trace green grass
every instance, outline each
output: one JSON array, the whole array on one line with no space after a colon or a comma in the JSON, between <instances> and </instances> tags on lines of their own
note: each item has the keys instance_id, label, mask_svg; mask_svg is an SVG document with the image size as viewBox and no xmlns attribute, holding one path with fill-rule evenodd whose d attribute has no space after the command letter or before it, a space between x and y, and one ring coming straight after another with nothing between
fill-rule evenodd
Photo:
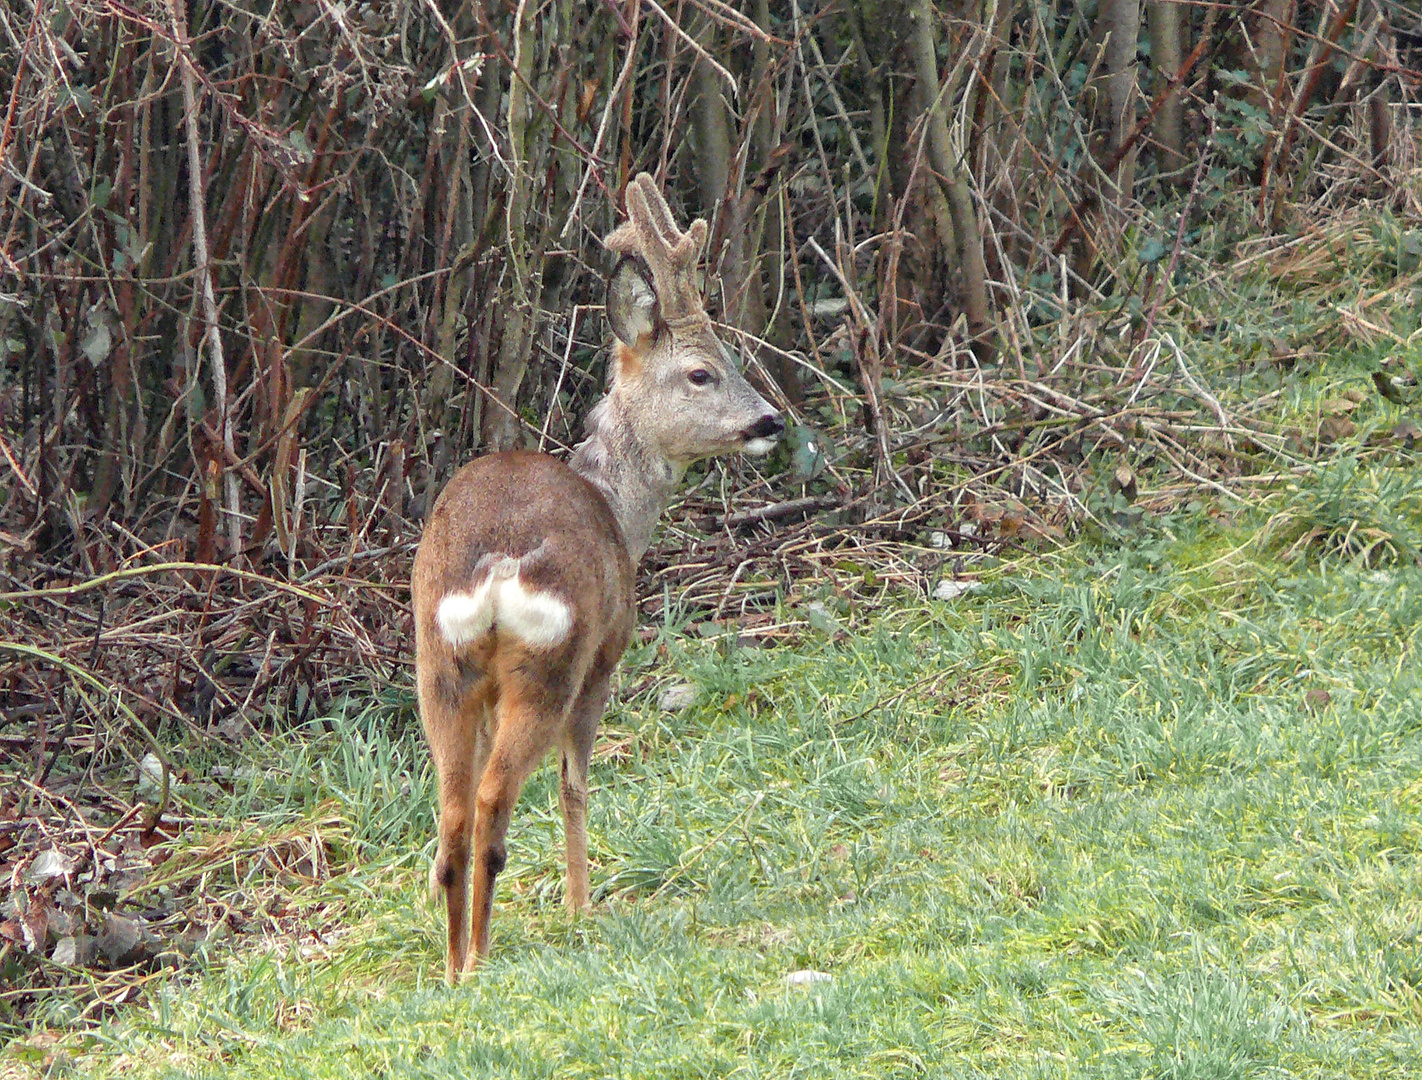
<instances>
[{"instance_id":1,"label":"green grass","mask_svg":"<svg viewBox=\"0 0 1422 1080\"><path fill-rule=\"evenodd\" d=\"M229 830L258 837L219 887L263 889L281 900L290 933L250 934L64 1046L55 1071L102 1076L833 1077L933 1076L1234 1078L1295 1076L1412 1077L1422 1070L1422 664L1422 571L1410 560L1262 529L1269 507L1248 527L1195 518L1161 521L1112 550L1082 548L1002 569L984 588L947 605L913 600L856 617L848 638L812 633L792 647L748 649L668 632L629 655L621 683L630 689L648 674L698 685L699 704L679 715L659 712L654 684L610 715L589 803L596 909L580 920L561 911L561 828L551 767L531 779L515 817L487 967L457 990L441 985L441 914L423 895L432 837L430 774L408 700L398 695L272 743L269 768L211 809ZM331 869L327 881L304 886L293 868L316 847ZM834 981L790 988L784 975L802 967L830 973ZM19 1042L6 1055L16 1071L42 1052Z\"/></svg>"}]
</instances>

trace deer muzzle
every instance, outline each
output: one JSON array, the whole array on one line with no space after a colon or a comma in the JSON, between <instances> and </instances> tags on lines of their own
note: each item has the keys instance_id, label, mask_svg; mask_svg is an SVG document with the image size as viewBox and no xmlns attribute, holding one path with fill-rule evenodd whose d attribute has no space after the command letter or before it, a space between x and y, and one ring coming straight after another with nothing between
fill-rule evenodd
<instances>
[{"instance_id":1,"label":"deer muzzle","mask_svg":"<svg viewBox=\"0 0 1422 1080\"><path fill-rule=\"evenodd\" d=\"M741 433L745 441L744 451L754 455L762 455L770 451L786 426L779 414L771 412L764 415Z\"/></svg>"}]
</instances>

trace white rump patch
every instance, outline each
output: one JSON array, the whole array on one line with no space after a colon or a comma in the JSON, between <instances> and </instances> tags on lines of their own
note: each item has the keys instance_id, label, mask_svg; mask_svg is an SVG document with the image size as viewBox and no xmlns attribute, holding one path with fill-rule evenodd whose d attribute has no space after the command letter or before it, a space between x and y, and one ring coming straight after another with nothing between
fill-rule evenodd
<instances>
[{"instance_id":1,"label":"white rump patch","mask_svg":"<svg viewBox=\"0 0 1422 1080\"><path fill-rule=\"evenodd\" d=\"M526 589L516 576L498 583L497 618L500 629L508 631L533 648L549 648L560 643L567 637L572 625L572 613L568 604L553 594Z\"/></svg>"},{"instance_id":2,"label":"white rump patch","mask_svg":"<svg viewBox=\"0 0 1422 1080\"><path fill-rule=\"evenodd\" d=\"M776 440L760 437L749 440L743 447L743 452L756 456L762 456L768 453L776 444Z\"/></svg>"},{"instance_id":3,"label":"white rump patch","mask_svg":"<svg viewBox=\"0 0 1422 1080\"><path fill-rule=\"evenodd\" d=\"M493 620L493 608L487 580L472 593L450 593L440 601L436 614L436 620L442 634L451 645L458 647L481 637L490 630Z\"/></svg>"},{"instance_id":4,"label":"white rump patch","mask_svg":"<svg viewBox=\"0 0 1422 1080\"><path fill-rule=\"evenodd\" d=\"M515 637L531 648L542 649L551 648L566 639L572 627L572 611L567 603L552 593L529 589L519 580L519 563L517 559L506 557L495 563L484 580L470 592L448 593L440 602L435 616L442 634L451 645L458 647L483 637L497 624L499 630Z\"/></svg>"}]
</instances>

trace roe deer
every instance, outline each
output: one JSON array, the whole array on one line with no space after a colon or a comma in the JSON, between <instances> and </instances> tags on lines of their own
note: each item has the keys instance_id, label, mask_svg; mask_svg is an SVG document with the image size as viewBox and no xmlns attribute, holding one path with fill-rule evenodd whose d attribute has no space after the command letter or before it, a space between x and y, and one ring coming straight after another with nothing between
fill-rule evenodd
<instances>
[{"instance_id":1,"label":"roe deer","mask_svg":"<svg viewBox=\"0 0 1422 1080\"><path fill-rule=\"evenodd\" d=\"M552 747L562 752L560 799L566 834L566 905L575 910L588 906L586 807L588 765L612 670L628 644L634 621L634 571L665 505L691 461L734 451L766 453L785 426L776 411L746 382L713 330L695 282L696 265L708 230L702 219L682 233L650 175L640 174L626 189L629 220L604 240L621 257L608 281L606 311L614 336L610 390L590 414L588 435L566 463L547 455L516 450L477 458L457 472L436 500L414 561L412 577L419 709L438 775L438 843L430 890L443 890L447 911L446 977L453 982L487 953L494 880L505 864L505 836L522 784Z\"/></svg>"}]
</instances>

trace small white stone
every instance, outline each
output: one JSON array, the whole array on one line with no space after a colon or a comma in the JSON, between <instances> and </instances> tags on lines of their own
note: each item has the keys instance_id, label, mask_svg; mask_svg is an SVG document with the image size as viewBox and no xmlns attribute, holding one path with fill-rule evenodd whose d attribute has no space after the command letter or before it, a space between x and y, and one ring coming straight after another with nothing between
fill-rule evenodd
<instances>
[{"instance_id":1,"label":"small white stone","mask_svg":"<svg viewBox=\"0 0 1422 1080\"><path fill-rule=\"evenodd\" d=\"M940 581L934 589L933 598L948 601L981 588L981 582L961 580L945 579Z\"/></svg>"},{"instance_id":2,"label":"small white stone","mask_svg":"<svg viewBox=\"0 0 1422 1080\"><path fill-rule=\"evenodd\" d=\"M785 977L785 981L788 986L806 986L818 983L833 982L833 976L829 973L805 969L789 972Z\"/></svg>"},{"instance_id":3,"label":"small white stone","mask_svg":"<svg viewBox=\"0 0 1422 1080\"><path fill-rule=\"evenodd\" d=\"M658 706L662 711L671 712L682 712L694 704L698 695L697 687L689 683L678 683L663 689L658 697Z\"/></svg>"},{"instance_id":4,"label":"small white stone","mask_svg":"<svg viewBox=\"0 0 1422 1080\"><path fill-rule=\"evenodd\" d=\"M79 959L80 951L77 939L72 936L67 936L60 939L56 944L51 957L54 963L67 967L73 967L77 965Z\"/></svg>"},{"instance_id":5,"label":"small white stone","mask_svg":"<svg viewBox=\"0 0 1422 1080\"><path fill-rule=\"evenodd\" d=\"M163 780L163 764L156 754L150 751L139 763L137 787L140 793L157 792L161 791Z\"/></svg>"},{"instance_id":6,"label":"small white stone","mask_svg":"<svg viewBox=\"0 0 1422 1080\"><path fill-rule=\"evenodd\" d=\"M234 767L222 765L213 765L209 771L209 778L217 782L231 782L261 778L261 772L254 767L245 765Z\"/></svg>"},{"instance_id":7,"label":"small white stone","mask_svg":"<svg viewBox=\"0 0 1422 1080\"><path fill-rule=\"evenodd\" d=\"M821 633L832 637L843 632L843 626L840 621L824 602L816 600L805 605L804 610L807 620L813 629Z\"/></svg>"}]
</instances>

